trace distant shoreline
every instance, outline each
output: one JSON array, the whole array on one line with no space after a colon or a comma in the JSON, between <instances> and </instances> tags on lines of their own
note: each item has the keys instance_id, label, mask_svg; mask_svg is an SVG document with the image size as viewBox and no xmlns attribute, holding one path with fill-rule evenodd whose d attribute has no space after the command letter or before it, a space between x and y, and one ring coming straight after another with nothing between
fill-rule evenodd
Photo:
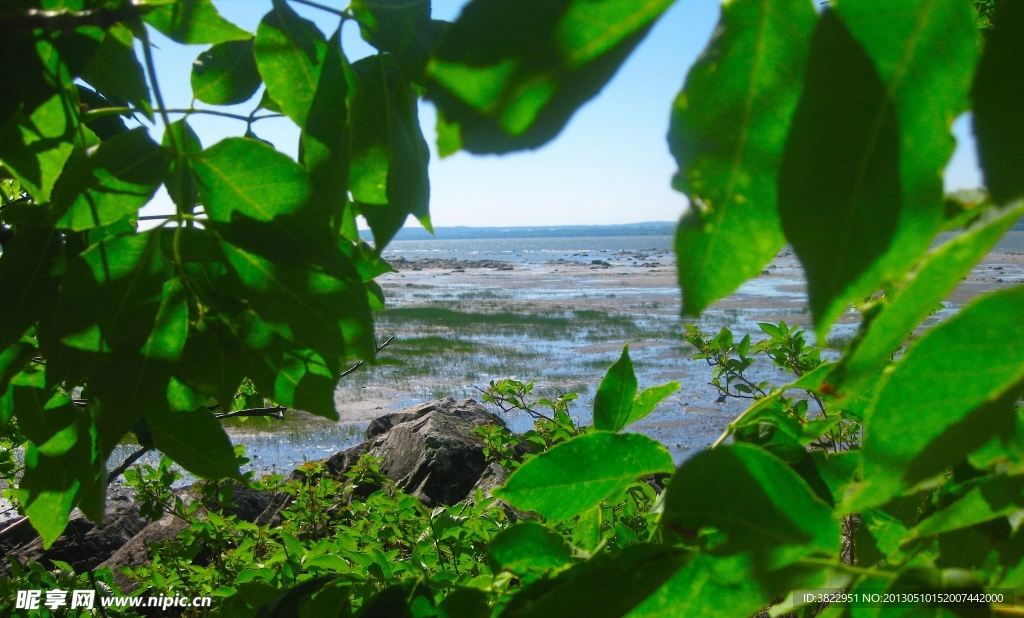
<instances>
[{"instance_id":1,"label":"distant shoreline","mask_svg":"<svg viewBox=\"0 0 1024 618\"><path fill-rule=\"evenodd\" d=\"M676 223L672 222L645 222L630 224L603 225L535 226L473 227L460 226L434 228L434 235L421 228L404 228L399 231L393 240L402 241L457 240L484 239L604 237L623 236L674 236ZM370 230L361 230L360 234L363 239L368 240L373 239Z\"/></svg>"}]
</instances>

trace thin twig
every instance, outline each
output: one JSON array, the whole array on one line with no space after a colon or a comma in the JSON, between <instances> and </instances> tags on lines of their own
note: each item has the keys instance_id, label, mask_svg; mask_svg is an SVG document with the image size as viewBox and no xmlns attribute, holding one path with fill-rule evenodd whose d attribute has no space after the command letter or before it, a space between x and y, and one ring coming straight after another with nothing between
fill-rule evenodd
<instances>
[{"instance_id":1,"label":"thin twig","mask_svg":"<svg viewBox=\"0 0 1024 618\"><path fill-rule=\"evenodd\" d=\"M86 10L76 12L64 10L48 10L30 9L22 13L18 13L0 16L0 31L30 31L35 30L71 32L80 27L87 26L97 26L105 29L126 18L124 11L116 11L108 9Z\"/></svg>"},{"instance_id":2,"label":"thin twig","mask_svg":"<svg viewBox=\"0 0 1024 618\"><path fill-rule=\"evenodd\" d=\"M347 369L338 376L339 380L355 372L365 364L365 361L361 360L353 366ZM377 346L376 347L376 352L379 352L389 345L396 335L391 335L385 342Z\"/></svg>"},{"instance_id":3,"label":"thin twig","mask_svg":"<svg viewBox=\"0 0 1024 618\"><path fill-rule=\"evenodd\" d=\"M337 9L308 0L291 0L294 2L321 10L350 20L352 18L351 14L339 9Z\"/></svg>"},{"instance_id":4,"label":"thin twig","mask_svg":"<svg viewBox=\"0 0 1024 618\"><path fill-rule=\"evenodd\" d=\"M150 447L142 447L130 455L117 467L108 475L107 481L107 485L111 484L114 480L120 476L132 465L146 454L150 450Z\"/></svg>"},{"instance_id":5,"label":"thin twig","mask_svg":"<svg viewBox=\"0 0 1024 618\"><path fill-rule=\"evenodd\" d=\"M283 412L287 409L285 406L276 406L272 407L247 409L231 412L221 413L213 415L217 419L222 419L238 417L272 417L280 420L284 418Z\"/></svg>"}]
</instances>

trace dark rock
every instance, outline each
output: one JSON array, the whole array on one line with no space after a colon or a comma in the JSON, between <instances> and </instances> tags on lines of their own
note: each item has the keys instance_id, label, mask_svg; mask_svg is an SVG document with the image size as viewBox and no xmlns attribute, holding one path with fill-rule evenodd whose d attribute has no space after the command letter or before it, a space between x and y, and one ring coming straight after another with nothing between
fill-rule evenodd
<instances>
[{"instance_id":1,"label":"dark rock","mask_svg":"<svg viewBox=\"0 0 1024 618\"><path fill-rule=\"evenodd\" d=\"M469 496L488 466L483 454L483 440L472 431L475 427L487 424L505 425L502 421L471 399L456 402L451 397L405 411L414 418L393 425L386 433L377 435L370 446L369 454L382 458L381 472L393 480L399 488L417 497L427 506L456 504Z\"/></svg>"},{"instance_id":2,"label":"dark rock","mask_svg":"<svg viewBox=\"0 0 1024 618\"><path fill-rule=\"evenodd\" d=\"M367 452L368 442L363 442L338 453L334 455L325 462L325 466L330 473L335 477L339 477L348 471L362 455ZM366 432L369 433L369 427Z\"/></svg>"},{"instance_id":3,"label":"dark rock","mask_svg":"<svg viewBox=\"0 0 1024 618\"><path fill-rule=\"evenodd\" d=\"M225 515L234 515L239 519L252 523L264 512L271 500L272 493L268 491L255 490L243 484L233 483L234 492L231 501L234 505L221 508ZM208 508L220 508L219 504L204 504Z\"/></svg>"},{"instance_id":4,"label":"dark rock","mask_svg":"<svg viewBox=\"0 0 1024 618\"><path fill-rule=\"evenodd\" d=\"M102 527L88 520L80 511L75 511L69 519L67 530L55 540L49 549L44 550L42 540L24 517L6 525L0 533L0 550L4 555L17 557L22 563L30 561L39 561L47 568L52 568L52 561L57 560L68 563L78 572L83 572L95 567L125 544L145 527L147 522L139 516L139 508L125 495L109 497ZM7 575L10 564L5 560L0 566L0 574Z\"/></svg>"},{"instance_id":5,"label":"dark rock","mask_svg":"<svg viewBox=\"0 0 1024 618\"><path fill-rule=\"evenodd\" d=\"M606 267L611 266L611 264L603 260L599 259L595 259L591 261L592 266L593 265L606 266Z\"/></svg>"}]
</instances>

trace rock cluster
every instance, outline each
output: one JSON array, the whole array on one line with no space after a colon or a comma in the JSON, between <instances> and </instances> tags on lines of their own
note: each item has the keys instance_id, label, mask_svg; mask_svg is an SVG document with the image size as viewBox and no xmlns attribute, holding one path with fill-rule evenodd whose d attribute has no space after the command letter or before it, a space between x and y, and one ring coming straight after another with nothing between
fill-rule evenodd
<instances>
[{"instance_id":1,"label":"rock cluster","mask_svg":"<svg viewBox=\"0 0 1024 618\"><path fill-rule=\"evenodd\" d=\"M340 478L365 452L381 458L380 470L406 492L417 497L427 506L455 504L473 496L478 487L486 493L505 482L505 474L502 468L485 460L482 439L472 431L476 427L489 424L504 426L504 422L471 399L456 401L450 397L381 416L370 423L364 434L365 441L330 457L324 462L327 473ZM76 511L71 517L67 530L48 550L43 549L41 540L25 518L16 518L0 524L0 554L16 557L20 562L39 561L49 568L53 559L68 562L79 572L96 567L141 566L150 560L150 544L175 538L186 527L186 523L172 514L150 523L140 517L138 506L125 494L109 496L103 526L97 526ZM280 520L278 513L291 501L288 494L252 490L246 486L236 485L233 500L237 506L224 511L243 520L263 525L276 525ZM197 498L190 488L182 488L177 494L186 502ZM114 568L115 579L123 588L130 589L132 584ZM0 566L0 576L7 574L9 565L5 560ZM298 469L293 476L304 474Z\"/></svg>"}]
</instances>

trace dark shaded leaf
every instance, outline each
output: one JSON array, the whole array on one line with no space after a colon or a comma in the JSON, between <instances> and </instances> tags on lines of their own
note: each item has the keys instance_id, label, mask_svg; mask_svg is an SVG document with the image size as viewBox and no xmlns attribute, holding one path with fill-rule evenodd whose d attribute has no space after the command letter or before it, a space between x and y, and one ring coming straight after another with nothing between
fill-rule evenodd
<instances>
[{"instance_id":1,"label":"dark shaded leaf","mask_svg":"<svg viewBox=\"0 0 1024 618\"><path fill-rule=\"evenodd\" d=\"M1024 4L1013 0L998 0L995 5L992 29L985 31L985 46L975 74L972 92L974 133L977 137L978 156L984 174L985 184L993 200L1001 204L1024 194L1024 86Z\"/></svg>"},{"instance_id":2,"label":"dark shaded leaf","mask_svg":"<svg viewBox=\"0 0 1024 618\"><path fill-rule=\"evenodd\" d=\"M430 51L449 24L443 21L430 19L431 9L430 0L415 0L411 2L400 0L358 0L352 3L352 10L359 22L362 37L379 51L391 53L406 78L421 82Z\"/></svg>"},{"instance_id":3,"label":"dark shaded leaf","mask_svg":"<svg viewBox=\"0 0 1024 618\"><path fill-rule=\"evenodd\" d=\"M195 179L190 156L199 154L202 150L202 144L197 136L184 118L170 124L170 130L165 131L162 142L163 146L179 153L178 157L172 158L164 183L168 193L174 203L185 213L191 213L196 205L198 198L198 187ZM172 134L174 141L173 148L171 142Z\"/></svg>"},{"instance_id":4,"label":"dark shaded leaf","mask_svg":"<svg viewBox=\"0 0 1024 618\"><path fill-rule=\"evenodd\" d=\"M262 83L253 54L253 39L247 39L220 43L201 53L193 64L191 83L195 98L206 103L217 105L228 105L241 103L251 98Z\"/></svg>"},{"instance_id":5,"label":"dark shaded leaf","mask_svg":"<svg viewBox=\"0 0 1024 618\"><path fill-rule=\"evenodd\" d=\"M800 257L808 277L810 303L819 336L853 302L871 295L881 286L897 284L924 253L944 223L942 173L955 144L949 132L950 120L967 108L967 94L978 53L972 8L958 0L898 0L881 5L867 1L848 2L821 16L813 38L804 89L787 141L779 181L779 210L786 236Z\"/></svg>"},{"instance_id":6,"label":"dark shaded leaf","mask_svg":"<svg viewBox=\"0 0 1024 618\"><path fill-rule=\"evenodd\" d=\"M35 226L21 228L0 256L0 279L3 283L3 292L0 296L0 348L5 350L20 339L29 327L40 319L55 304L58 292L58 280L55 276L62 245L60 235L52 228Z\"/></svg>"},{"instance_id":7,"label":"dark shaded leaf","mask_svg":"<svg viewBox=\"0 0 1024 618\"><path fill-rule=\"evenodd\" d=\"M601 90L671 1L595 0L475 0L464 8L459 18L444 34L427 68L428 80L427 97L435 103L447 126L458 125L462 145L468 151L478 153L499 153L539 147L556 136L577 109Z\"/></svg>"},{"instance_id":8,"label":"dark shaded leaf","mask_svg":"<svg viewBox=\"0 0 1024 618\"><path fill-rule=\"evenodd\" d=\"M133 32L122 24L116 24L108 30L95 55L86 68L84 79L98 91L105 95L112 95L131 103L144 112L148 117L152 118L149 87L142 68L135 54Z\"/></svg>"},{"instance_id":9,"label":"dark shaded leaf","mask_svg":"<svg viewBox=\"0 0 1024 618\"><path fill-rule=\"evenodd\" d=\"M808 48L816 17L811 3L782 0L749 0L723 4L721 21L706 52L690 72L684 89L675 100L668 139L680 168L673 181L674 187L687 195L692 206L679 225L675 241L685 313L696 316L711 303L733 292L742 282L758 274L786 242L778 217L776 184L788 127L799 97Z\"/></svg>"},{"instance_id":10,"label":"dark shaded leaf","mask_svg":"<svg viewBox=\"0 0 1024 618\"><path fill-rule=\"evenodd\" d=\"M213 479L231 478L240 479L237 462L231 441L218 420L204 407L192 411L178 412L162 409L147 411L146 417L153 439L153 445L189 472L202 478Z\"/></svg>"},{"instance_id":11,"label":"dark shaded leaf","mask_svg":"<svg viewBox=\"0 0 1024 618\"><path fill-rule=\"evenodd\" d=\"M167 173L168 165L167 153L149 137L148 132L143 126L117 135L84 154L78 154L70 160L53 191L53 206L60 216L56 223L57 227L78 231L110 224L134 214L151 199Z\"/></svg>"},{"instance_id":12,"label":"dark shaded leaf","mask_svg":"<svg viewBox=\"0 0 1024 618\"><path fill-rule=\"evenodd\" d=\"M299 618L299 605L302 600L314 593L336 577L332 575L313 578L302 582L267 602L261 607L256 615L257 618Z\"/></svg>"}]
</instances>

